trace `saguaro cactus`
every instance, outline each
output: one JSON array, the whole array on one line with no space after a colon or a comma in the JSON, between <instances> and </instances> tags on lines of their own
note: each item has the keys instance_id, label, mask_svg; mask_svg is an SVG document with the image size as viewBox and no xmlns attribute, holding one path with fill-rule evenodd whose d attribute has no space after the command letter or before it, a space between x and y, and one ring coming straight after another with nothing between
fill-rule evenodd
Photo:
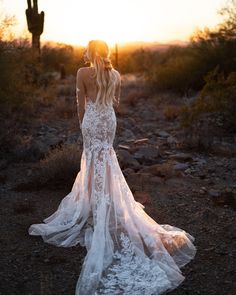
<instances>
[{"instance_id":1,"label":"saguaro cactus","mask_svg":"<svg viewBox=\"0 0 236 295\"><path fill-rule=\"evenodd\" d=\"M38 5L37 0L33 0L33 6L32 8L31 0L27 0L28 5L28 9L25 10L27 21L28 29L32 35L32 47L34 54L35 52L37 56L40 57L40 35L41 35L43 31L44 21L44 13L42 10L40 14L38 12Z\"/></svg>"}]
</instances>

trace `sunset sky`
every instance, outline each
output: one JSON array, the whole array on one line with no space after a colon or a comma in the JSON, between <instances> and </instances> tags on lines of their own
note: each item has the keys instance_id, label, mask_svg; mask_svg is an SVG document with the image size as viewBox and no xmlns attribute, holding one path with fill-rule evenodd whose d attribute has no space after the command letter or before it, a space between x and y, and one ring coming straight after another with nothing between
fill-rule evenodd
<instances>
[{"instance_id":1,"label":"sunset sky","mask_svg":"<svg viewBox=\"0 0 236 295\"><path fill-rule=\"evenodd\" d=\"M213 27L221 20L217 12L225 2L224 0L117 0L38 0L39 12L44 11L45 15L44 31L41 40L45 40L56 41L76 45L85 45L90 39L104 39L111 45L117 42L144 41L150 41L167 42L173 40L181 40L186 41L196 28ZM27 0L0 0L0 6L3 14L15 15L18 21L15 31L16 35L24 35L27 30L25 11L27 7Z\"/></svg>"}]
</instances>

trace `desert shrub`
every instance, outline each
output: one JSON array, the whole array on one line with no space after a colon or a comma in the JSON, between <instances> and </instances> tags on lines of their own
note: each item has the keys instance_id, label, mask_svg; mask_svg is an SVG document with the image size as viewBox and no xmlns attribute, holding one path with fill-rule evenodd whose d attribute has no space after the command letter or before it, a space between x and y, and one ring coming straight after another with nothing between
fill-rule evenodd
<instances>
[{"instance_id":1,"label":"desert shrub","mask_svg":"<svg viewBox=\"0 0 236 295\"><path fill-rule=\"evenodd\" d=\"M178 93L187 95L190 89L195 89L199 87L201 83L201 75L199 70L201 66L196 58L195 60L191 50L187 48L179 48L174 50L170 48L167 52L160 54L162 55L156 63L154 62L146 72L147 81L150 86L155 90L164 91L162 90L174 91Z\"/></svg>"},{"instance_id":2,"label":"desert shrub","mask_svg":"<svg viewBox=\"0 0 236 295\"><path fill-rule=\"evenodd\" d=\"M0 53L0 65L1 69L0 74L0 101L2 113L19 111L17 112L24 112L24 114L29 116L33 114L36 94L36 90L38 89L38 81L37 79L41 71L40 65L36 64L32 67L32 58L30 50L27 43L22 43L16 40L10 43L5 42L4 46L4 50Z\"/></svg>"},{"instance_id":3,"label":"desert shrub","mask_svg":"<svg viewBox=\"0 0 236 295\"><path fill-rule=\"evenodd\" d=\"M206 112L202 113L198 113L197 119L190 124L185 125L185 128L182 129L182 137L180 140L180 146L183 146L185 148L197 149L199 151L207 151L214 147L215 143L221 141L227 134L224 126L225 118L221 112Z\"/></svg>"},{"instance_id":4,"label":"desert shrub","mask_svg":"<svg viewBox=\"0 0 236 295\"><path fill-rule=\"evenodd\" d=\"M49 189L62 188L66 190L70 189L75 180L75 178L78 173L80 169L81 150L78 144L72 144L66 145L64 144L53 149L42 159L33 167L34 173L29 178L27 182L18 184L13 188L17 191L30 191L41 190L46 188ZM20 211L27 211L28 206L21 208L21 205L20 208L16 208L17 212Z\"/></svg>"},{"instance_id":5,"label":"desert shrub","mask_svg":"<svg viewBox=\"0 0 236 295\"><path fill-rule=\"evenodd\" d=\"M222 71L221 73L218 66L213 71L209 72L205 79L206 83L195 102L192 105L183 107L181 113L181 119L182 125L186 127L191 125L198 120L201 114L206 113L219 113L225 118L224 121L225 128L229 131L236 131L236 123L235 119L236 105L236 72L231 72L227 77Z\"/></svg>"},{"instance_id":6,"label":"desert shrub","mask_svg":"<svg viewBox=\"0 0 236 295\"><path fill-rule=\"evenodd\" d=\"M25 39L20 39L16 40L11 34L12 27L14 27L15 22L14 17L4 16L0 15L0 69L1 67L0 76L0 102L2 106L2 104L12 106L22 106L28 103L27 98L32 89L28 83L25 83L25 63L23 60L29 61L30 58L29 53L29 42ZM3 109L3 106L0 108Z\"/></svg>"},{"instance_id":7,"label":"desert shrub","mask_svg":"<svg viewBox=\"0 0 236 295\"><path fill-rule=\"evenodd\" d=\"M57 147L49 152L44 159L40 160L39 164L39 168L38 172L34 181L38 183L58 184L67 185L65 184L71 185L76 175L80 169L81 150L77 144L70 144L66 145L62 145L61 147Z\"/></svg>"}]
</instances>

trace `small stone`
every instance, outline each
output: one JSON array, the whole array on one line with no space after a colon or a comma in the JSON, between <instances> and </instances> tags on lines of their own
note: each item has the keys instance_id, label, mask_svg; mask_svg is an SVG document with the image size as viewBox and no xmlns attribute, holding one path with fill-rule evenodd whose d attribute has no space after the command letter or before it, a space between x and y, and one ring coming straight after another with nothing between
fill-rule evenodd
<instances>
[{"instance_id":1,"label":"small stone","mask_svg":"<svg viewBox=\"0 0 236 295\"><path fill-rule=\"evenodd\" d=\"M147 138L144 138L136 140L135 139L134 144L140 144L147 143L149 139Z\"/></svg>"},{"instance_id":2,"label":"small stone","mask_svg":"<svg viewBox=\"0 0 236 295\"><path fill-rule=\"evenodd\" d=\"M189 168L184 171L184 172L188 174L190 174L192 172L190 168Z\"/></svg>"},{"instance_id":3,"label":"small stone","mask_svg":"<svg viewBox=\"0 0 236 295\"><path fill-rule=\"evenodd\" d=\"M211 197L219 197L220 196L220 192L214 189L210 189L209 192L208 192Z\"/></svg>"},{"instance_id":4,"label":"small stone","mask_svg":"<svg viewBox=\"0 0 236 295\"><path fill-rule=\"evenodd\" d=\"M231 189L233 188L227 187L225 190L226 193L232 193L233 190Z\"/></svg>"},{"instance_id":5,"label":"small stone","mask_svg":"<svg viewBox=\"0 0 236 295\"><path fill-rule=\"evenodd\" d=\"M176 138L172 136L169 136L167 139L167 143L170 145L176 145L178 142Z\"/></svg>"},{"instance_id":6,"label":"small stone","mask_svg":"<svg viewBox=\"0 0 236 295\"><path fill-rule=\"evenodd\" d=\"M28 169L30 170L27 170L27 176L33 175L32 174L32 169Z\"/></svg>"},{"instance_id":7,"label":"small stone","mask_svg":"<svg viewBox=\"0 0 236 295\"><path fill-rule=\"evenodd\" d=\"M187 153L180 153L172 155L171 154L170 158L181 161L185 161L192 160L192 155Z\"/></svg>"},{"instance_id":8,"label":"small stone","mask_svg":"<svg viewBox=\"0 0 236 295\"><path fill-rule=\"evenodd\" d=\"M156 134L160 136L161 137L162 137L166 138L170 136L170 134L165 131L161 130L160 131L156 131Z\"/></svg>"},{"instance_id":9,"label":"small stone","mask_svg":"<svg viewBox=\"0 0 236 295\"><path fill-rule=\"evenodd\" d=\"M140 166L137 160L133 158L133 156L126 150L120 149L117 151L118 159L122 169L127 168L135 167L139 167Z\"/></svg>"},{"instance_id":10,"label":"small stone","mask_svg":"<svg viewBox=\"0 0 236 295\"><path fill-rule=\"evenodd\" d=\"M151 162L159 156L159 150L158 146L142 146L135 152L134 157L135 159L139 160L148 161L146 162Z\"/></svg>"},{"instance_id":11,"label":"small stone","mask_svg":"<svg viewBox=\"0 0 236 295\"><path fill-rule=\"evenodd\" d=\"M189 164L187 163L179 163L175 164L173 168L176 170L186 170L189 166Z\"/></svg>"},{"instance_id":12,"label":"small stone","mask_svg":"<svg viewBox=\"0 0 236 295\"><path fill-rule=\"evenodd\" d=\"M126 150L130 150L130 147L126 145L119 144L118 147Z\"/></svg>"}]
</instances>

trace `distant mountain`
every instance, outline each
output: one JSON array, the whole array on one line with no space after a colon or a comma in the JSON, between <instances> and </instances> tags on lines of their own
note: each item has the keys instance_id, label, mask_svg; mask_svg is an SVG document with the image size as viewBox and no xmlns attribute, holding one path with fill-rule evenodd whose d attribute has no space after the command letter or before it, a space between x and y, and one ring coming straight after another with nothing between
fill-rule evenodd
<instances>
[{"instance_id":1,"label":"distant mountain","mask_svg":"<svg viewBox=\"0 0 236 295\"><path fill-rule=\"evenodd\" d=\"M188 41L178 40L172 40L170 41L166 44L172 45L176 45L185 46L189 44L189 42Z\"/></svg>"},{"instance_id":2,"label":"distant mountain","mask_svg":"<svg viewBox=\"0 0 236 295\"><path fill-rule=\"evenodd\" d=\"M123 49L127 48L129 50L141 48L145 49L154 50L164 50L168 48L170 46L176 45L181 46L186 46L190 43L189 42L180 40L171 40L171 41L164 43L159 42L155 41L155 42L136 41L132 42L128 42L118 43L118 49L119 47Z\"/></svg>"}]
</instances>

